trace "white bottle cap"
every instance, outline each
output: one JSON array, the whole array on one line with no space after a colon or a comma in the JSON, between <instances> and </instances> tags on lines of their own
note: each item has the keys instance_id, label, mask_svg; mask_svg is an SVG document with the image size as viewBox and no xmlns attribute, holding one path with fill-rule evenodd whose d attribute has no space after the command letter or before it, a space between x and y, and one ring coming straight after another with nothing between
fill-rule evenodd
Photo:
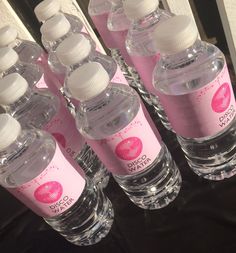
<instances>
[{"instance_id":1,"label":"white bottle cap","mask_svg":"<svg viewBox=\"0 0 236 253\"><path fill-rule=\"evenodd\" d=\"M0 104L3 105L9 105L15 102L21 97L24 95L28 88L28 84L26 80L20 75L17 73L12 73L0 79Z\"/></svg>"},{"instance_id":2,"label":"white bottle cap","mask_svg":"<svg viewBox=\"0 0 236 253\"><path fill-rule=\"evenodd\" d=\"M40 30L44 38L48 41L55 41L57 40L68 33L71 27L70 23L69 22L63 14L58 14L49 19L41 26Z\"/></svg>"},{"instance_id":3,"label":"white bottle cap","mask_svg":"<svg viewBox=\"0 0 236 253\"><path fill-rule=\"evenodd\" d=\"M3 27L0 30L0 47L4 47L9 45L11 43L17 38L18 34L17 30L13 27L9 25L7 25Z\"/></svg>"},{"instance_id":4,"label":"white bottle cap","mask_svg":"<svg viewBox=\"0 0 236 253\"><path fill-rule=\"evenodd\" d=\"M56 50L56 54L59 59L63 65L68 66L81 62L84 59L89 55L91 50L91 46L90 42L84 35L80 34L74 34L64 40L57 48Z\"/></svg>"},{"instance_id":5,"label":"white bottle cap","mask_svg":"<svg viewBox=\"0 0 236 253\"><path fill-rule=\"evenodd\" d=\"M125 0L123 3L124 10L127 17L132 20L139 19L155 11L159 5L159 0Z\"/></svg>"},{"instance_id":6,"label":"white bottle cap","mask_svg":"<svg viewBox=\"0 0 236 253\"><path fill-rule=\"evenodd\" d=\"M8 114L0 114L0 151L4 150L6 148L14 142L18 137L21 131L21 126L19 122L11 116Z\"/></svg>"},{"instance_id":7,"label":"white bottle cap","mask_svg":"<svg viewBox=\"0 0 236 253\"><path fill-rule=\"evenodd\" d=\"M11 48L7 47L2 47L4 48L0 48L0 71L2 72L10 68L11 67L18 61L19 57L17 53Z\"/></svg>"},{"instance_id":8,"label":"white bottle cap","mask_svg":"<svg viewBox=\"0 0 236 253\"><path fill-rule=\"evenodd\" d=\"M104 90L105 90L109 83L109 76L108 74L101 64L97 62L91 62L83 65L77 69L72 73L68 79L68 87L69 91L73 97L81 101L84 101L92 98L96 96L102 92Z\"/></svg>"},{"instance_id":9,"label":"white bottle cap","mask_svg":"<svg viewBox=\"0 0 236 253\"><path fill-rule=\"evenodd\" d=\"M59 12L61 8L60 2L57 0L45 0L41 2L35 7L34 12L38 20L39 21L41 22L46 20L50 18Z\"/></svg>"},{"instance_id":10,"label":"white bottle cap","mask_svg":"<svg viewBox=\"0 0 236 253\"><path fill-rule=\"evenodd\" d=\"M156 44L158 50L162 53L170 54L174 54L182 51L193 45L197 39L198 35L198 32L196 27L193 21L190 17L184 15L180 15L178 16L174 16L163 22L155 29L154 33L154 37Z\"/></svg>"}]
</instances>

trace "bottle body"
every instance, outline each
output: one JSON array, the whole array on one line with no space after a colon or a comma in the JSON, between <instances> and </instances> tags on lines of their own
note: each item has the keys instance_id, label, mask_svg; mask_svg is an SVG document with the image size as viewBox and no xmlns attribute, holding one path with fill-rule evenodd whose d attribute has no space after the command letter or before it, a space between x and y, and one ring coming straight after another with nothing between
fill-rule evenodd
<instances>
[{"instance_id":1,"label":"bottle body","mask_svg":"<svg viewBox=\"0 0 236 253\"><path fill-rule=\"evenodd\" d=\"M147 91L144 87L140 78L136 71L133 67L134 65L126 49L126 45L125 41L130 26L130 22L126 16L124 12L123 5L121 1L114 2L112 1L112 7L109 14L107 22L107 26L110 31L111 37L112 35L116 44L119 49L111 49L111 54L116 61L120 66L123 73L131 87L138 89L139 93L148 104L152 105L149 93Z\"/></svg>"},{"instance_id":2,"label":"bottle body","mask_svg":"<svg viewBox=\"0 0 236 253\"><path fill-rule=\"evenodd\" d=\"M150 209L162 208L175 198L180 190L181 180L180 174L176 166L170 157L167 149L161 147L162 141L155 135L146 119L137 93L131 88L127 86L118 84L112 84L109 88L93 100L82 103L78 109L76 121L78 130L86 137L88 142L93 148L100 158L111 172L132 201L141 208ZM169 198L165 187L161 194L158 194L163 190L157 188L163 179L172 197ZM147 172L146 183L141 180L137 181L141 174L145 174ZM163 175L167 175L168 180L164 180ZM164 203L163 197L170 200ZM157 190L152 191L154 186Z\"/></svg>"},{"instance_id":3,"label":"bottle body","mask_svg":"<svg viewBox=\"0 0 236 253\"><path fill-rule=\"evenodd\" d=\"M154 84L160 94L160 98L173 127L179 137L178 140L184 152L190 166L198 175L211 180L219 180L230 177L236 173L235 167L236 159L235 132L235 100L224 56L222 52L214 46L197 40L193 46L175 55L163 57L157 66L154 72ZM178 123L173 117L171 111L179 117ZM172 96L172 103L168 104L166 98ZM180 97L182 102L178 103ZM180 110L180 104L182 107L181 112Z\"/></svg>"},{"instance_id":4,"label":"bottle body","mask_svg":"<svg viewBox=\"0 0 236 253\"><path fill-rule=\"evenodd\" d=\"M111 204L94 185L93 187L90 181L85 181L82 171L78 172L74 170L72 163L66 160L54 139L44 132L36 130L23 130L14 143L10 145L7 149L1 152L1 185L40 216L44 217L49 224L69 241L78 245L88 245L98 242L102 237L101 235L97 236L96 231L103 232L103 237L108 233L111 226L113 217ZM89 219L79 212L81 210L87 210L81 198L84 197L90 204L90 208L103 219L103 224L96 224L100 222L95 219L92 222L97 225L97 230L86 234L86 230L91 223L79 230L79 226ZM70 227L73 221L74 229ZM67 174L67 179L63 178Z\"/></svg>"},{"instance_id":5,"label":"bottle body","mask_svg":"<svg viewBox=\"0 0 236 253\"><path fill-rule=\"evenodd\" d=\"M162 22L168 19L171 15L170 13L159 9L156 9L155 11L144 17L138 20L134 20L131 24L127 35L126 42L126 47L129 54L134 64L135 68L139 74L144 86L149 93L152 104L155 108L163 124L170 131L171 127L164 111L155 93L152 83L152 75L154 68L160 57L160 53L156 47L155 42L153 37L153 33L156 27Z\"/></svg>"},{"instance_id":6,"label":"bottle body","mask_svg":"<svg viewBox=\"0 0 236 253\"><path fill-rule=\"evenodd\" d=\"M94 180L94 183L104 187L108 184L109 178L109 174L104 166L93 151L86 144L84 138L80 135L76 129L75 123L73 118L67 110L67 108L62 104L58 98L46 90L42 90L33 92L29 91L15 103L5 108L6 112L10 114L20 122L23 127L32 127L45 130L53 135L64 150L65 157L73 158L83 169L86 175Z\"/></svg>"}]
</instances>

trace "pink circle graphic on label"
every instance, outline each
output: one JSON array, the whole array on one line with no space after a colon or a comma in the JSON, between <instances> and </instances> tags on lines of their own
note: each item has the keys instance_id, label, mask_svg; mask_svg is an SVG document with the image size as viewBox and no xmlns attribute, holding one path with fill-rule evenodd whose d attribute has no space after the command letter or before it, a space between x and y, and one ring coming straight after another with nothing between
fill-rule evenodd
<instances>
[{"instance_id":1,"label":"pink circle graphic on label","mask_svg":"<svg viewBox=\"0 0 236 253\"><path fill-rule=\"evenodd\" d=\"M117 146L115 150L116 155L120 158L124 160L133 160L135 159L141 154L143 146L142 142L139 138L135 137L130 137L120 142Z\"/></svg>"},{"instance_id":2,"label":"pink circle graphic on label","mask_svg":"<svg viewBox=\"0 0 236 253\"><path fill-rule=\"evenodd\" d=\"M64 148L66 147L66 140L64 136L62 134L58 133L52 133L52 134L60 145Z\"/></svg>"},{"instance_id":3,"label":"pink circle graphic on label","mask_svg":"<svg viewBox=\"0 0 236 253\"><path fill-rule=\"evenodd\" d=\"M54 181L50 181L50 182L45 183L37 188L34 193L34 197L40 202L44 203L49 204L53 203L59 200L63 192L63 188L61 184L58 182Z\"/></svg>"},{"instance_id":4,"label":"pink circle graphic on label","mask_svg":"<svg viewBox=\"0 0 236 253\"><path fill-rule=\"evenodd\" d=\"M231 99L231 92L230 87L228 83L223 83L225 84L221 85L219 89L218 89L213 97L211 105L213 110L218 113L222 113L223 112L229 107Z\"/></svg>"}]
</instances>

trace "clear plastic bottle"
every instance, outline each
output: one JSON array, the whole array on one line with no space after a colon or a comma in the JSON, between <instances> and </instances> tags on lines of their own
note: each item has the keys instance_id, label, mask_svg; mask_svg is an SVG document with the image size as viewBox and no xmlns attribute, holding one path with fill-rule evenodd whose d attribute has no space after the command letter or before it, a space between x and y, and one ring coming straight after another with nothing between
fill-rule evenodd
<instances>
[{"instance_id":1,"label":"clear plastic bottle","mask_svg":"<svg viewBox=\"0 0 236 253\"><path fill-rule=\"evenodd\" d=\"M109 75L111 81L117 83L124 83L128 84L125 78L118 67L116 63L110 56L104 55L96 51L94 47L86 37L82 34L74 34L67 38L58 46L56 50L56 54L61 63L67 67L67 72L64 84L66 94L69 94L67 87L67 80L71 74L75 70L82 65L88 62L97 62L101 63Z\"/></svg>"},{"instance_id":2,"label":"clear plastic bottle","mask_svg":"<svg viewBox=\"0 0 236 253\"><path fill-rule=\"evenodd\" d=\"M36 43L32 41L20 39L18 36L18 32L14 27L10 25L5 25L7 26L3 26L0 30L0 47L7 47L7 46L15 50L19 56L20 61L25 62L29 64L37 64L41 65L41 66L45 64L47 58L46 54L42 48Z\"/></svg>"},{"instance_id":3,"label":"clear plastic bottle","mask_svg":"<svg viewBox=\"0 0 236 253\"><path fill-rule=\"evenodd\" d=\"M126 16L124 12L123 3L121 0L109 0L112 5L108 18L107 22L107 26L111 34L116 42L116 44L119 49L117 53L115 58L118 64L120 65L123 72L131 87L138 89L139 93L148 104L153 105L149 94L143 85L141 80L137 72L133 67L135 67L126 49L126 43L125 45L126 38L130 25L130 20Z\"/></svg>"},{"instance_id":4,"label":"clear plastic bottle","mask_svg":"<svg viewBox=\"0 0 236 253\"><path fill-rule=\"evenodd\" d=\"M108 184L109 178L109 174L98 158L95 153L88 149L88 147L83 138L76 129L74 120L65 107L61 104L59 99L51 93L45 89L34 91L30 89L26 80L17 73L11 73L0 80L0 103L4 108L7 113L11 115L19 121L23 128L29 127L33 127L47 131L53 135L61 145L64 150L67 157L73 157L83 169L88 177L89 177L93 180L95 184L100 184L103 188Z\"/></svg>"},{"instance_id":5,"label":"clear plastic bottle","mask_svg":"<svg viewBox=\"0 0 236 253\"><path fill-rule=\"evenodd\" d=\"M47 87L46 86L45 82L44 85L41 80L42 74L42 70L38 65L34 64L29 64L24 62L20 62L18 54L11 48L9 47L2 47L4 48L0 48L0 77L3 77L8 74L17 72L25 78L29 84L29 85L32 89L35 85L39 88L43 87Z\"/></svg>"},{"instance_id":6,"label":"clear plastic bottle","mask_svg":"<svg viewBox=\"0 0 236 253\"><path fill-rule=\"evenodd\" d=\"M112 36L111 37L111 32L108 30L107 23L108 16L111 8L111 3L107 0L90 0L89 3L88 8L88 12L95 26L102 38L107 48L110 49L117 48L116 43Z\"/></svg>"},{"instance_id":7,"label":"clear plastic bottle","mask_svg":"<svg viewBox=\"0 0 236 253\"><path fill-rule=\"evenodd\" d=\"M217 47L197 39L198 33L193 21L188 16L177 16L168 20L157 28L154 34L157 45L161 52L161 59L158 63L154 71L154 84L158 92L161 101L173 128L179 137L178 140L184 152L190 166L198 175L211 180L219 180L230 177L236 173L236 139L235 100L227 67L224 55Z\"/></svg>"},{"instance_id":8,"label":"clear plastic bottle","mask_svg":"<svg viewBox=\"0 0 236 253\"><path fill-rule=\"evenodd\" d=\"M71 14L65 13L61 11L61 5L60 1L56 0L44 0L41 2L35 7L34 12L38 20L38 21L43 23L52 17L60 13L64 15L67 19L69 22L71 26L71 30L76 33L81 32L86 32L86 30L83 23L78 17Z\"/></svg>"},{"instance_id":9,"label":"clear plastic bottle","mask_svg":"<svg viewBox=\"0 0 236 253\"><path fill-rule=\"evenodd\" d=\"M158 9L159 1L141 0L133 1L135 0L126 0L123 4L124 9L127 17L131 20L131 24L126 38L126 47L129 54L134 64L135 68L139 74L147 91L149 92L152 103L156 110L163 124L166 128L170 130L171 128L170 124L164 111L155 93L152 83L152 73L157 61L159 60L160 55L158 50L154 42L153 37L153 32L158 25L162 22L170 18L173 15L164 10Z\"/></svg>"},{"instance_id":10,"label":"clear plastic bottle","mask_svg":"<svg viewBox=\"0 0 236 253\"><path fill-rule=\"evenodd\" d=\"M131 200L138 206L145 209L154 209L161 208L167 205L176 198L181 186L181 178L180 173L169 153L166 147L159 138L153 131L148 122L142 108L138 94L130 86L119 84L115 84L109 85L109 76L100 63L94 62L85 64L73 72L68 81L68 87L72 95L80 101L77 113L76 121L78 130L86 137L88 142L94 149L100 158L111 172L116 180Z\"/></svg>"},{"instance_id":11,"label":"clear plastic bottle","mask_svg":"<svg viewBox=\"0 0 236 253\"><path fill-rule=\"evenodd\" d=\"M56 53L56 48L59 46L62 41L74 33L71 29L71 26L69 22L63 14L58 14L56 15L55 15L49 19L44 23L43 24L40 29L42 36L42 42L47 50L49 54L48 61L49 66L52 71L57 77L60 81L62 85L63 84L66 73L66 67L63 65L61 63L57 57L55 51ZM95 45L94 41L86 34L82 33L87 38L90 40L91 44Z\"/></svg>"},{"instance_id":12,"label":"clear plastic bottle","mask_svg":"<svg viewBox=\"0 0 236 253\"><path fill-rule=\"evenodd\" d=\"M44 217L45 221L69 241L74 244L82 246L85 245L90 245L98 242L108 234L113 222L113 211L111 203L108 198L104 195L100 189L93 185L89 179L85 179L83 173L78 173L73 166L73 161L68 162L63 155L60 148L55 139L45 132L34 129L22 129L18 121L7 114L0 114L0 185L2 186L27 206L40 216Z\"/></svg>"}]
</instances>

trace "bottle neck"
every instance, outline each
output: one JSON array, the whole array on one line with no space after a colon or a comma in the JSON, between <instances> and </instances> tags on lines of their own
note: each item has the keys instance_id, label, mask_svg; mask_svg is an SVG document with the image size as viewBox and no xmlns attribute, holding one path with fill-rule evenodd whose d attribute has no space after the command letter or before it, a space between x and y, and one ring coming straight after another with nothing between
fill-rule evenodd
<instances>
[{"instance_id":1,"label":"bottle neck","mask_svg":"<svg viewBox=\"0 0 236 253\"><path fill-rule=\"evenodd\" d=\"M139 29L151 26L156 23L160 21L161 20L162 10L158 9L160 8L158 6L157 9L154 11L140 18L132 20L132 25L135 30L135 28Z\"/></svg>"},{"instance_id":2,"label":"bottle neck","mask_svg":"<svg viewBox=\"0 0 236 253\"><path fill-rule=\"evenodd\" d=\"M47 41L46 39L46 44L47 42L50 48L50 51L55 52L56 50L56 49L63 40L67 38L74 33L72 32L71 28L68 32L58 39L53 41Z\"/></svg>"},{"instance_id":3,"label":"bottle neck","mask_svg":"<svg viewBox=\"0 0 236 253\"><path fill-rule=\"evenodd\" d=\"M88 54L86 56L85 55L83 59L76 61L77 62L69 66L69 72L73 71L78 68L82 65L88 62L92 61L92 59L95 53L95 52L96 51L91 48Z\"/></svg>"},{"instance_id":4,"label":"bottle neck","mask_svg":"<svg viewBox=\"0 0 236 253\"><path fill-rule=\"evenodd\" d=\"M80 102L80 106L84 111L86 108L86 111L96 111L98 108L98 110L105 105L108 104L111 98L111 92L112 86L109 82L109 84L106 88L106 89L101 92L101 93L96 96L95 96L90 99L83 101Z\"/></svg>"},{"instance_id":5,"label":"bottle neck","mask_svg":"<svg viewBox=\"0 0 236 253\"><path fill-rule=\"evenodd\" d=\"M7 147L5 149L0 151L0 164L2 163L1 158L5 158L7 155L7 161L12 160L21 153L20 151L22 150L23 151L25 148L27 141L27 139L28 135L26 131L22 130L21 131L15 141L13 142ZM2 170L0 174L3 173Z\"/></svg>"},{"instance_id":6,"label":"bottle neck","mask_svg":"<svg viewBox=\"0 0 236 253\"><path fill-rule=\"evenodd\" d=\"M2 77L8 74L16 72L19 73L19 71L23 66L22 62L21 62L18 60L19 61L15 62L16 63L10 66L6 69L0 71L0 77Z\"/></svg>"},{"instance_id":7,"label":"bottle neck","mask_svg":"<svg viewBox=\"0 0 236 253\"><path fill-rule=\"evenodd\" d=\"M32 97L33 93L31 89L28 86L28 88L24 94L23 96L22 96L17 100L13 103L5 106L4 107L7 113L12 114L10 115L14 115L15 112L18 111L26 106L29 102Z\"/></svg>"},{"instance_id":8,"label":"bottle neck","mask_svg":"<svg viewBox=\"0 0 236 253\"><path fill-rule=\"evenodd\" d=\"M19 47L21 45L22 41L21 39L17 38L15 40L11 42L8 46L9 47L13 49Z\"/></svg>"},{"instance_id":9,"label":"bottle neck","mask_svg":"<svg viewBox=\"0 0 236 253\"><path fill-rule=\"evenodd\" d=\"M203 46L202 41L198 40L196 40L194 44L186 49L174 54L168 54L162 53L161 56L161 64L164 68L169 69L183 68L184 67L190 64L196 60Z\"/></svg>"}]
</instances>

